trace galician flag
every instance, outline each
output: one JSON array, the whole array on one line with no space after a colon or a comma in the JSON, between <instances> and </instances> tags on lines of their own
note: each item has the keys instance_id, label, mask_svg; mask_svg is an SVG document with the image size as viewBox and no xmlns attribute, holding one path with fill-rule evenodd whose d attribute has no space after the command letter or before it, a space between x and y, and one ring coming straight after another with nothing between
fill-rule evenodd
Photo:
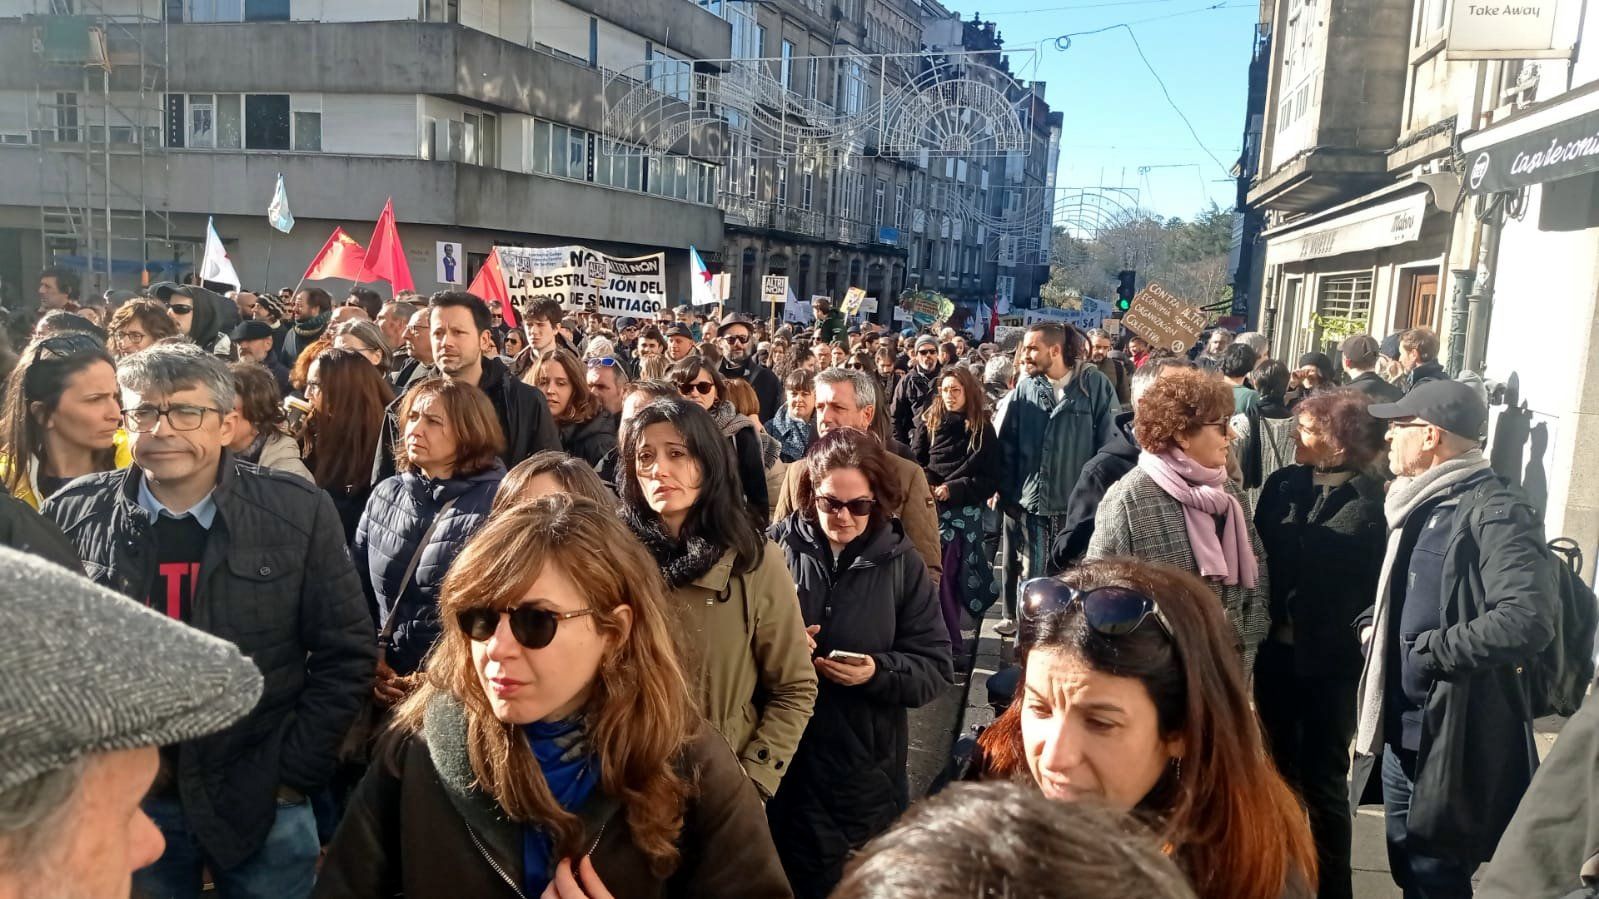
<instances>
[{"instance_id":1,"label":"galician flag","mask_svg":"<svg viewBox=\"0 0 1599 899\"><path fill-rule=\"evenodd\" d=\"M272 227L284 233L290 233L294 227L295 221L289 207L283 176L279 173L277 177L275 191L268 208L269 221Z\"/></svg>"},{"instance_id":2,"label":"galician flag","mask_svg":"<svg viewBox=\"0 0 1599 899\"><path fill-rule=\"evenodd\" d=\"M230 284L236 289L242 289L242 283L233 266L214 227L212 219L208 216L207 233L200 273L200 277L202 281Z\"/></svg>"},{"instance_id":3,"label":"galician flag","mask_svg":"<svg viewBox=\"0 0 1599 899\"><path fill-rule=\"evenodd\" d=\"M692 282L691 303L695 306L716 304L720 300L716 295L713 283L714 276L708 270L698 251L691 245L689 249L692 269Z\"/></svg>"}]
</instances>

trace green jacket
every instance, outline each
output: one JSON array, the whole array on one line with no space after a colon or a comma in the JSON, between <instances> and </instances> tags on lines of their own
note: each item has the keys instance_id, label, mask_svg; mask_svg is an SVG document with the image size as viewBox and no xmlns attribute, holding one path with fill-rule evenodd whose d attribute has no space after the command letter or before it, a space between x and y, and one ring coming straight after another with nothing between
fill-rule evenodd
<instances>
[{"instance_id":1,"label":"green jacket","mask_svg":"<svg viewBox=\"0 0 1599 899\"><path fill-rule=\"evenodd\" d=\"M828 345L840 340L847 340L847 333L848 325L847 318L841 309L834 309L819 321L822 343Z\"/></svg>"},{"instance_id":2,"label":"green jacket","mask_svg":"<svg viewBox=\"0 0 1599 899\"><path fill-rule=\"evenodd\" d=\"M1048 516L1066 514L1069 497L1084 466L1116 432L1114 419L1120 408L1111 382L1092 363L1078 362L1058 404L1047 376L1030 376L1016 387L1005 414L999 438L1004 464L1001 479L1001 497L1007 504L1018 504L1030 514Z\"/></svg>"}]
</instances>

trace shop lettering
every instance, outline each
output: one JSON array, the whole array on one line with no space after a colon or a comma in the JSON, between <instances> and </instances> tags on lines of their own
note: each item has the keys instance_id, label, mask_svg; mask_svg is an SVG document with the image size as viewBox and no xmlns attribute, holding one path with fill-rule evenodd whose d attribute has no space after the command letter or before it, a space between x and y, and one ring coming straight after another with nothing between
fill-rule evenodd
<instances>
[{"instance_id":1,"label":"shop lettering","mask_svg":"<svg viewBox=\"0 0 1599 899\"><path fill-rule=\"evenodd\" d=\"M1599 133L1563 144L1557 139L1551 139L1549 147L1545 150L1535 153L1518 153L1513 161L1510 171L1512 175L1531 174L1544 167L1592 155L1599 154Z\"/></svg>"},{"instance_id":2,"label":"shop lettering","mask_svg":"<svg viewBox=\"0 0 1599 899\"><path fill-rule=\"evenodd\" d=\"M1469 15L1486 17L1501 16L1528 16L1537 17L1543 14L1543 8L1536 6L1506 6L1502 7L1468 4Z\"/></svg>"}]
</instances>

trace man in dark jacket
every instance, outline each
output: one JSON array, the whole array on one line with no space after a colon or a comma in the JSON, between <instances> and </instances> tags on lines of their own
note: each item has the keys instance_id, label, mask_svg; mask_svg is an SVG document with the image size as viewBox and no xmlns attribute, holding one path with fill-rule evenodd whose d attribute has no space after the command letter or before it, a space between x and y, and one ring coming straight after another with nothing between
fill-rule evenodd
<instances>
[{"instance_id":1,"label":"man in dark jacket","mask_svg":"<svg viewBox=\"0 0 1599 899\"><path fill-rule=\"evenodd\" d=\"M237 306L233 301L204 288L192 285L180 285L169 282L161 282L151 286L150 294L167 305L168 311L180 331L206 351L225 358L233 358L231 332L240 321Z\"/></svg>"},{"instance_id":2,"label":"man in dark jacket","mask_svg":"<svg viewBox=\"0 0 1599 899\"><path fill-rule=\"evenodd\" d=\"M483 353L483 345L493 324L486 302L464 291L445 291L434 294L428 302L434 369L442 377L474 384L484 391L494 407L506 439L507 452L501 458L508 469L541 450L562 450L559 433L542 392L512 376L505 363ZM374 484L395 473L392 448L399 433L398 398L390 407L381 432L374 467Z\"/></svg>"},{"instance_id":3,"label":"man in dark jacket","mask_svg":"<svg viewBox=\"0 0 1599 899\"><path fill-rule=\"evenodd\" d=\"M1347 386L1357 389L1369 396L1374 403L1395 403L1404 394L1400 388L1384 380L1375 371L1379 358L1379 344L1370 334L1356 334L1346 339L1341 346L1344 370L1349 373L1350 380Z\"/></svg>"},{"instance_id":4,"label":"man in dark jacket","mask_svg":"<svg viewBox=\"0 0 1599 899\"><path fill-rule=\"evenodd\" d=\"M1537 758L1524 668L1552 640L1559 604L1553 559L1544 546L1541 522L1525 501L1498 481L1476 443L1488 413L1482 399L1466 384L1447 380L1424 383L1395 403L1369 406L1370 414L1389 421L1390 466L1397 478L1388 490L1384 512L1391 530L1374 606L1357 626L1367 654L1360 680L1353 798L1357 801L1380 752L1390 871L1408 896L1471 897L1473 869L1490 857L1527 787Z\"/></svg>"},{"instance_id":5,"label":"man in dark jacket","mask_svg":"<svg viewBox=\"0 0 1599 899\"><path fill-rule=\"evenodd\" d=\"M290 329L283 342L281 352L283 364L292 369L300 353L321 337L329 326L332 314L332 296L321 288L311 287L294 292L288 314L292 320Z\"/></svg>"},{"instance_id":6,"label":"man in dark jacket","mask_svg":"<svg viewBox=\"0 0 1599 899\"><path fill-rule=\"evenodd\" d=\"M1448 375L1438 361L1440 342L1436 333L1426 328L1414 328L1402 333L1399 342L1399 360L1406 372L1403 381L1403 389L1407 393L1428 382L1449 379Z\"/></svg>"},{"instance_id":7,"label":"man in dark jacket","mask_svg":"<svg viewBox=\"0 0 1599 899\"><path fill-rule=\"evenodd\" d=\"M937 395L940 365L938 341L930 335L923 335L916 340L913 353L914 361L910 370L900 381L892 401L892 433L895 440L906 445L911 442L916 423Z\"/></svg>"},{"instance_id":8,"label":"man in dark jacket","mask_svg":"<svg viewBox=\"0 0 1599 899\"><path fill-rule=\"evenodd\" d=\"M83 571L74 546L67 540L53 521L42 516L25 503L9 494L0 493L0 544L56 563L78 574Z\"/></svg>"},{"instance_id":9,"label":"man in dark jacket","mask_svg":"<svg viewBox=\"0 0 1599 899\"><path fill-rule=\"evenodd\" d=\"M755 390L760 406L760 421L766 421L779 413L784 403L783 385L774 373L756 362L753 355L754 330L749 316L734 312L723 317L717 332L718 343L724 352L719 371L726 379L743 379Z\"/></svg>"},{"instance_id":10,"label":"man in dark jacket","mask_svg":"<svg viewBox=\"0 0 1599 899\"><path fill-rule=\"evenodd\" d=\"M91 579L187 624L233 642L264 674L265 692L247 719L219 734L172 745L162 751L161 773L143 807L166 837L163 858L134 877L136 892L151 895L196 895L207 868L222 895L308 896L319 848L314 816L306 796L324 785L334 771L339 745L371 687L376 656L372 627L332 500L306 481L237 461L225 451L237 426L232 377L225 363L190 344L156 345L121 361L118 375L134 466L80 478L51 498L42 510L63 529Z\"/></svg>"}]
</instances>

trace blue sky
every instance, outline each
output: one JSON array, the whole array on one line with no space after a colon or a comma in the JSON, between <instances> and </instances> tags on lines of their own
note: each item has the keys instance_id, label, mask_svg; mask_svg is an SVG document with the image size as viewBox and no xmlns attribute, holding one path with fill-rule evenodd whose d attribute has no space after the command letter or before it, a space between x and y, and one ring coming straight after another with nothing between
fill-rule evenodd
<instances>
[{"instance_id":1,"label":"blue sky","mask_svg":"<svg viewBox=\"0 0 1599 899\"><path fill-rule=\"evenodd\" d=\"M1049 37L1127 23L1154 68L1206 147L1228 168L1236 160L1241 141L1248 67L1259 6L1248 0L1001 0L962 9L963 18L970 19L974 8L984 21L994 21L1010 50L1037 47L1036 69L1025 53L1014 53L1011 66L1017 75L1045 81L1047 102L1064 115L1058 183L1064 186L1111 185L1138 189L1141 205L1163 215L1189 217L1212 198L1225 208L1234 203L1235 185L1197 143L1140 58L1125 28L1074 36L1067 51L1057 50ZM1204 9L1220 1L1222 9Z\"/></svg>"}]
</instances>

